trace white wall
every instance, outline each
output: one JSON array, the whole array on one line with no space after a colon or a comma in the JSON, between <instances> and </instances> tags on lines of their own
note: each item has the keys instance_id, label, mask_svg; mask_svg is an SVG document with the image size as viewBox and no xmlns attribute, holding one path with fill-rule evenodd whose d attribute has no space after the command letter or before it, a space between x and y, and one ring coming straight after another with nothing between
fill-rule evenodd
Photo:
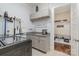
<instances>
[{"instance_id":1,"label":"white wall","mask_svg":"<svg viewBox=\"0 0 79 59\"><path fill-rule=\"evenodd\" d=\"M36 11L36 7L37 5L39 10L37 11L45 10L43 9L48 9L49 8L49 4L47 3L36 3L32 4L33 11L32 9L33 13L37 12Z\"/></svg>"},{"instance_id":2,"label":"white wall","mask_svg":"<svg viewBox=\"0 0 79 59\"><path fill-rule=\"evenodd\" d=\"M32 27L32 23L30 21L30 16L31 12L32 8L31 10L32 5L30 4L16 3L0 3L0 14L2 14L3 16L4 11L7 11L9 16L15 16L19 18L21 18L21 24L22 22L21 26L22 24L22 30L23 32L27 32L30 31L29 28Z\"/></svg>"}]
</instances>

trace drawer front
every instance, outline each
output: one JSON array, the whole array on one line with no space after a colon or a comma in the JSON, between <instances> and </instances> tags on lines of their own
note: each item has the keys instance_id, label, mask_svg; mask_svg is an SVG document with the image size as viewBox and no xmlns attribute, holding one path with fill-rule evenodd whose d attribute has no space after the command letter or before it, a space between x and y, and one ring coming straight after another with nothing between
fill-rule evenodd
<instances>
[{"instance_id":1,"label":"drawer front","mask_svg":"<svg viewBox=\"0 0 79 59\"><path fill-rule=\"evenodd\" d=\"M44 37L40 38L40 50L47 52L50 48L50 44L49 46L50 43L50 40L45 37L43 38Z\"/></svg>"},{"instance_id":2,"label":"drawer front","mask_svg":"<svg viewBox=\"0 0 79 59\"><path fill-rule=\"evenodd\" d=\"M35 48L38 46L38 40L36 39L32 39L32 47L36 47Z\"/></svg>"},{"instance_id":3,"label":"drawer front","mask_svg":"<svg viewBox=\"0 0 79 59\"><path fill-rule=\"evenodd\" d=\"M46 42L45 40L40 40L40 45L39 43L40 47L40 51L41 50L45 52L47 51L47 47Z\"/></svg>"}]
</instances>

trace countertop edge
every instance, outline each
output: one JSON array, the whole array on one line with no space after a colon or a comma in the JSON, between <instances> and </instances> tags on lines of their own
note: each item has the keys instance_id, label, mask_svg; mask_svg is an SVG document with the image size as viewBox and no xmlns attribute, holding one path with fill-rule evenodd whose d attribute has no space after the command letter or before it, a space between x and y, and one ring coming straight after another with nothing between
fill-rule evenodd
<instances>
[{"instance_id":1,"label":"countertop edge","mask_svg":"<svg viewBox=\"0 0 79 59\"><path fill-rule=\"evenodd\" d=\"M0 48L1 49L9 47L14 45L17 44L27 41L32 41L29 39L21 41L20 41L8 44L8 45L1 47Z\"/></svg>"}]
</instances>

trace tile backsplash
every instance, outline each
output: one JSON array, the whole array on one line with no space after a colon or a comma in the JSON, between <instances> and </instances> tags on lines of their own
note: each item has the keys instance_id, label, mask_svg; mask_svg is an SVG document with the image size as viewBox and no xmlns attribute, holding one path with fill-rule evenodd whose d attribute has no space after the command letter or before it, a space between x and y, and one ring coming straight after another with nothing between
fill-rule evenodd
<instances>
[{"instance_id":1,"label":"tile backsplash","mask_svg":"<svg viewBox=\"0 0 79 59\"><path fill-rule=\"evenodd\" d=\"M51 24L50 26L51 23L49 19L50 18L46 18L44 19L40 19L33 22L33 23L35 27L35 31L38 32L42 32L42 29L47 29L47 32L50 32L50 28Z\"/></svg>"}]
</instances>

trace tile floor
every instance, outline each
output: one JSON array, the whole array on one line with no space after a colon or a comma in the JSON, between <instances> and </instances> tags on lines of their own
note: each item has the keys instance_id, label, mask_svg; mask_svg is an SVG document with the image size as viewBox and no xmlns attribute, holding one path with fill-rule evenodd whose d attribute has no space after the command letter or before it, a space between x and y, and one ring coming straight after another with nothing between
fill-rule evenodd
<instances>
[{"instance_id":1,"label":"tile floor","mask_svg":"<svg viewBox=\"0 0 79 59\"><path fill-rule=\"evenodd\" d=\"M61 52L55 51L53 52L51 51L45 54L35 49L32 49L32 56L70 56Z\"/></svg>"}]
</instances>

